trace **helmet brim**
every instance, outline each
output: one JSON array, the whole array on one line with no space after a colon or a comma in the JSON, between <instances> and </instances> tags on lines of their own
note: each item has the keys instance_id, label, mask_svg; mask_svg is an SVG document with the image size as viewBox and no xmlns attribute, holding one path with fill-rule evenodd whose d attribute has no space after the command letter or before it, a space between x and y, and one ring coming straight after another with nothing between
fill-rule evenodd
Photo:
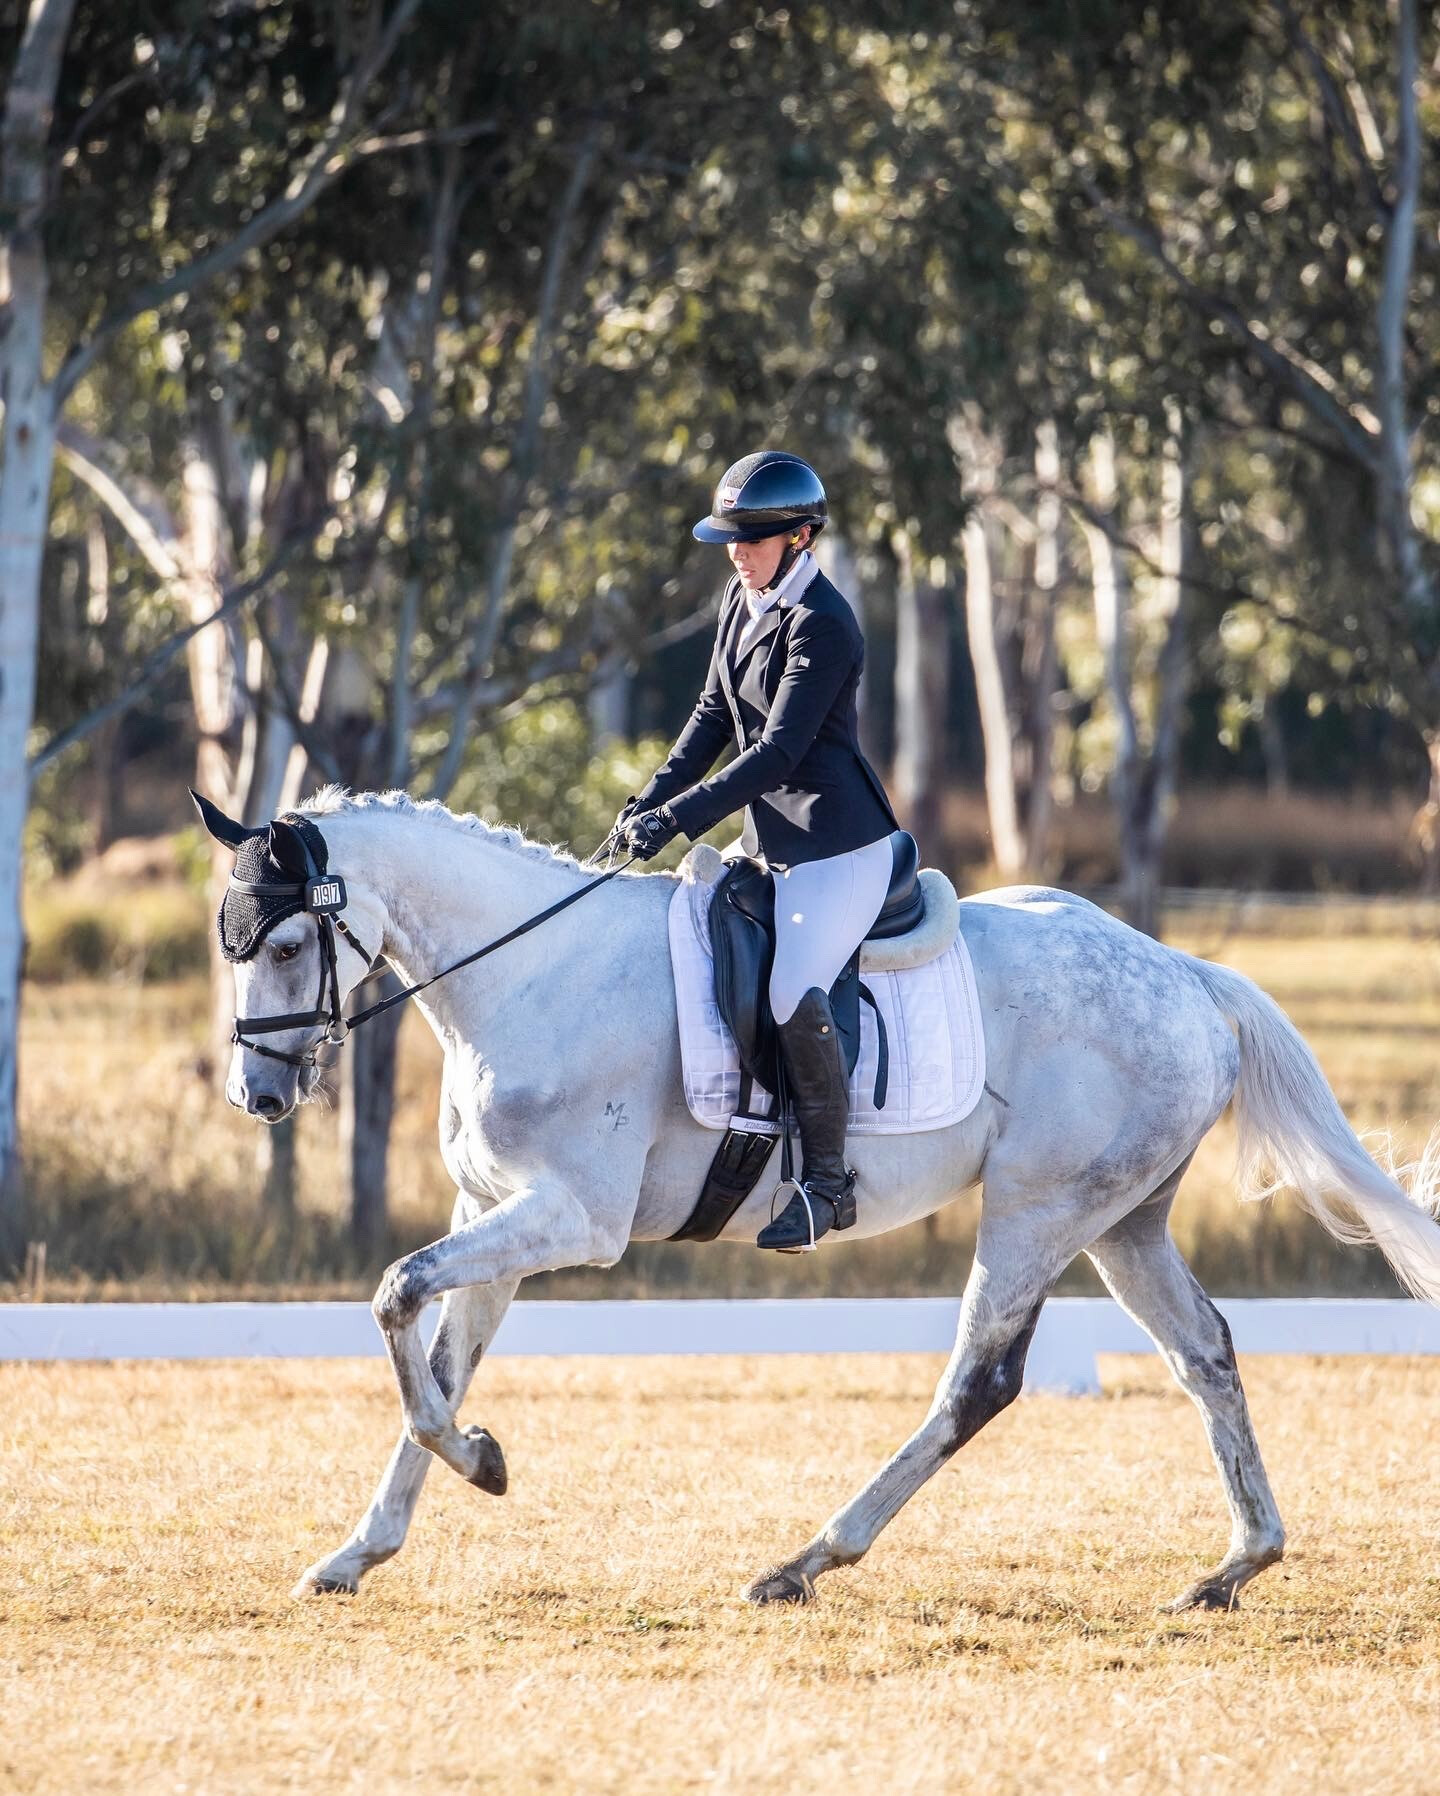
<instances>
[{"instance_id":1,"label":"helmet brim","mask_svg":"<svg viewBox=\"0 0 1440 1796\"><path fill-rule=\"evenodd\" d=\"M793 523L776 523L772 521L747 528L739 525L718 524L709 516L694 524L691 534L696 541L715 544L729 544L755 542L789 534L799 527Z\"/></svg>"}]
</instances>

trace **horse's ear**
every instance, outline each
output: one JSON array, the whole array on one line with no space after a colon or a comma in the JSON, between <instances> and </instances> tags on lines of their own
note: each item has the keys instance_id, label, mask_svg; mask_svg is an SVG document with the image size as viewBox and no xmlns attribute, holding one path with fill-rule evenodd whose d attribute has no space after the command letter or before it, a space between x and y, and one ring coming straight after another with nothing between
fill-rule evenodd
<instances>
[{"instance_id":1,"label":"horse's ear","mask_svg":"<svg viewBox=\"0 0 1440 1796\"><path fill-rule=\"evenodd\" d=\"M298 831L290 824L281 819L274 819L269 826L269 853L281 867L302 877L306 877L309 872L309 862L304 844Z\"/></svg>"},{"instance_id":2,"label":"horse's ear","mask_svg":"<svg viewBox=\"0 0 1440 1796\"><path fill-rule=\"evenodd\" d=\"M209 834L231 850L238 850L243 842L257 833L225 815L219 808L194 790L190 788L190 795Z\"/></svg>"}]
</instances>

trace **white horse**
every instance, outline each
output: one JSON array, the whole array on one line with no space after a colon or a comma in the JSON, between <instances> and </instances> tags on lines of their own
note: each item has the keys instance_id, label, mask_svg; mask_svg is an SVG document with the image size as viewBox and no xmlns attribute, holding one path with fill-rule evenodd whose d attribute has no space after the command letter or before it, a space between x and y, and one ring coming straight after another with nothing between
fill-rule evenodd
<instances>
[{"instance_id":1,"label":"white horse","mask_svg":"<svg viewBox=\"0 0 1440 1796\"><path fill-rule=\"evenodd\" d=\"M1407 1194L1361 1147L1302 1038L1275 1004L1245 977L1166 947L1063 891L1018 887L967 899L960 914L982 1001L988 1073L986 1095L963 1123L928 1133L854 1140L860 1224L845 1240L882 1233L929 1214L983 1180L982 1214L954 1350L922 1426L804 1547L749 1587L754 1602L808 1600L821 1573L858 1561L913 1494L1020 1391L1026 1350L1046 1295L1072 1258L1085 1251L1119 1303L1150 1335L1201 1414L1233 1522L1226 1555L1170 1606L1231 1607L1240 1588L1282 1555L1284 1534L1256 1444L1226 1324L1176 1252L1167 1215L1195 1147L1233 1099L1239 1120L1243 1174L1253 1193L1266 1166L1341 1240L1373 1239L1416 1294L1440 1300L1440 1228L1428 1213L1439 1181L1429 1161ZM495 954L437 983L419 1002L445 1053L439 1143L457 1194L450 1234L389 1267L372 1304L398 1380L404 1429L369 1507L347 1541L304 1572L296 1593L347 1591L401 1547L432 1455L486 1492L505 1490L505 1459L487 1431L454 1421L472 1374L524 1276L561 1267L614 1264L633 1240L664 1240L684 1222L699 1192L716 1140L691 1120L683 1095L666 927L673 875L624 875ZM331 788L305 806L349 888L345 917L355 940L416 982L594 879L575 860L501 829L398 795L351 797ZM302 913L279 923L236 972L238 1017L288 1015L310 1004L322 969L316 920ZM310 1094L315 1072L236 1046L227 1089L231 1103L274 1123ZM725 1239L750 1243L768 1215L768 1177L725 1230ZM346 991L366 972L363 956L342 937L337 972ZM284 1050L305 1050L321 1035L315 1025L268 1037ZM427 1358L417 1320L434 1297L444 1308Z\"/></svg>"}]
</instances>

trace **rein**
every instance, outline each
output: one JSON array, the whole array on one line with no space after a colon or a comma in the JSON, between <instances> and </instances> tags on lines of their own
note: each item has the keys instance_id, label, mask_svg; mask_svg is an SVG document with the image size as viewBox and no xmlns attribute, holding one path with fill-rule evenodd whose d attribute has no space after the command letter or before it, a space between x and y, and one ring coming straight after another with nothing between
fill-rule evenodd
<instances>
[{"instance_id":1,"label":"rein","mask_svg":"<svg viewBox=\"0 0 1440 1796\"><path fill-rule=\"evenodd\" d=\"M314 1066L322 1045L340 1046L358 1026L421 992L452 973L481 960L543 924L623 872L636 859L633 854L604 871L595 880L427 978L382 999L347 1019L343 1016L338 977L335 931L373 968L380 955L370 955L339 915L348 900L344 880L337 874L322 871L309 837L312 832L323 845L321 834L310 820L296 816L286 819L296 831L306 855L307 878L292 883L243 881L231 876L230 885L242 893L301 896L304 910L315 917L321 950L320 984L312 1011L257 1018L236 1018L231 1040L249 1051L299 1067ZM246 1037L308 1026L322 1022L325 1031L307 1050L294 1054L271 1048ZM587 867L604 852L613 860L614 831L586 862Z\"/></svg>"}]
</instances>

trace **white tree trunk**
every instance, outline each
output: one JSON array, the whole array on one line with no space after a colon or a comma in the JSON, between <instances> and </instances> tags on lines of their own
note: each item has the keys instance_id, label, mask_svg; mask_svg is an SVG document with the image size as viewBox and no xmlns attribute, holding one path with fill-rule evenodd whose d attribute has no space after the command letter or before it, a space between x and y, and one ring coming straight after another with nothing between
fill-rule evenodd
<instances>
[{"instance_id":1,"label":"white tree trunk","mask_svg":"<svg viewBox=\"0 0 1440 1796\"><path fill-rule=\"evenodd\" d=\"M244 804L249 779L234 757L244 686L243 668L236 665L236 634L223 622L200 631L188 644L187 655L197 739L196 789L229 814L245 821ZM228 568L220 476L197 437L185 444L182 474L182 526L187 572L183 581L190 622L202 623L217 611ZM209 932L210 981L209 1061L214 1088L223 1095L234 1012L233 976L213 930ZM211 842L211 905L219 908L234 856L219 843Z\"/></svg>"},{"instance_id":2,"label":"white tree trunk","mask_svg":"<svg viewBox=\"0 0 1440 1796\"><path fill-rule=\"evenodd\" d=\"M1004 676L997 641L992 564L984 519L977 509L968 517L963 534L966 563L966 607L967 633L975 680L985 756L985 784L994 862L1002 879L1011 883L1024 876L1026 849L1019 821L1013 739Z\"/></svg>"},{"instance_id":3,"label":"white tree trunk","mask_svg":"<svg viewBox=\"0 0 1440 1796\"><path fill-rule=\"evenodd\" d=\"M949 657L946 591L947 571L942 563L918 573L907 533L896 530L893 543L897 563L894 782L896 798L909 828L932 854L939 841Z\"/></svg>"},{"instance_id":4,"label":"white tree trunk","mask_svg":"<svg viewBox=\"0 0 1440 1796\"><path fill-rule=\"evenodd\" d=\"M17 1057L22 935L20 900L23 833L29 793L27 753L34 704L40 592L54 452L55 403L43 371L48 278L40 216L46 198L47 152L54 96L74 0L33 0L6 98L0 141L0 324L0 384L5 404L0 470L0 1266L18 1256L22 1199L17 1112Z\"/></svg>"},{"instance_id":5,"label":"white tree trunk","mask_svg":"<svg viewBox=\"0 0 1440 1796\"><path fill-rule=\"evenodd\" d=\"M1081 520L1091 560L1094 608L1109 701L1116 724L1116 757L1109 788L1117 823L1121 868L1121 905L1128 922L1150 934L1158 933L1160 872L1175 790L1185 690L1184 614L1183 595L1186 484L1178 411L1171 403L1162 467L1156 611L1161 632L1154 673L1153 725L1148 751L1141 746L1133 684L1135 662L1126 573L1113 539L1120 532L1113 442L1103 433L1092 441L1089 473L1091 515Z\"/></svg>"},{"instance_id":6,"label":"white tree trunk","mask_svg":"<svg viewBox=\"0 0 1440 1796\"><path fill-rule=\"evenodd\" d=\"M313 725L321 715L331 660L329 639L318 635L312 642L299 697L300 722L307 727ZM284 811L296 807L314 783L310 773L308 752L298 737L292 744L281 785L277 809Z\"/></svg>"},{"instance_id":7,"label":"white tree trunk","mask_svg":"<svg viewBox=\"0 0 1440 1796\"><path fill-rule=\"evenodd\" d=\"M1153 736L1136 825L1137 844L1132 923L1152 936L1160 932L1159 892L1165 846L1174 808L1187 679L1184 592L1187 488L1183 428L1177 403L1167 402L1167 434L1162 452L1158 600L1161 640L1156 664Z\"/></svg>"},{"instance_id":8,"label":"white tree trunk","mask_svg":"<svg viewBox=\"0 0 1440 1796\"><path fill-rule=\"evenodd\" d=\"M629 595L606 580L596 591L593 633L598 665L586 698L593 753L628 735L633 670L626 651L615 646L623 635Z\"/></svg>"},{"instance_id":9,"label":"white tree trunk","mask_svg":"<svg viewBox=\"0 0 1440 1796\"><path fill-rule=\"evenodd\" d=\"M631 692L633 680L632 670L622 654L614 654L603 663L587 695L587 707L590 725L592 751L598 751L627 735Z\"/></svg>"},{"instance_id":10,"label":"white tree trunk","mask_svg":"<svg viewBox=\"0 0 1440 1796\"><path fill-rule=\"evenodd\" d=\"M1108 433L1100 433L1091 441L1088 473L1089 499L1094 514L1080 519L1091 563L1093 606L1108 698L1116 730L1115 758L1110 781L1110 794L1117 825L1122 885L1127 881L1131 855L1129 833L1139 769L1139 744L1129 679L1127 574L1113 539L1119 528L1114 446Z\"/></svg>"},{"instance_id":11,"label":"white tree trunk","mask_svg":"<svg viewBox=\"0 0 1440 1796\"><path fill-rule=\"evenodd\" d=\"M1038 492L1035 517L1034 580L1036 607L1027 645L1027 732L1030 774L1025 826L1027 871L1041 877L1048 861L1053 799L1054 705L1058 671L1056 616L1059 595L1061 502L1059 493L1060 465L1057 427L1051 419L1037 427L1035 465Z\"/></svg>"},{"instance_id":12,"label":"white tree trunk","mask_svg":"<svg viewBox=\"0 0 1440 1796\"><path fill-rule=\"evenodd\" d=\"M1412 617L1427 624L1433 622L1435 591L1412 513L1413 464L1407 419L1406 330L1414 258L1421 175L1421 137L1416 86L1418 74L1418 25L1416 0L1399 0L1397 19L1397 140L1393 171L1394 198L1386 228L1381 290L1376 311L1378 359L1376 397L1381 434L1377 487L1382 530L1404 602Z\"/></svg>"}]
</instances>

